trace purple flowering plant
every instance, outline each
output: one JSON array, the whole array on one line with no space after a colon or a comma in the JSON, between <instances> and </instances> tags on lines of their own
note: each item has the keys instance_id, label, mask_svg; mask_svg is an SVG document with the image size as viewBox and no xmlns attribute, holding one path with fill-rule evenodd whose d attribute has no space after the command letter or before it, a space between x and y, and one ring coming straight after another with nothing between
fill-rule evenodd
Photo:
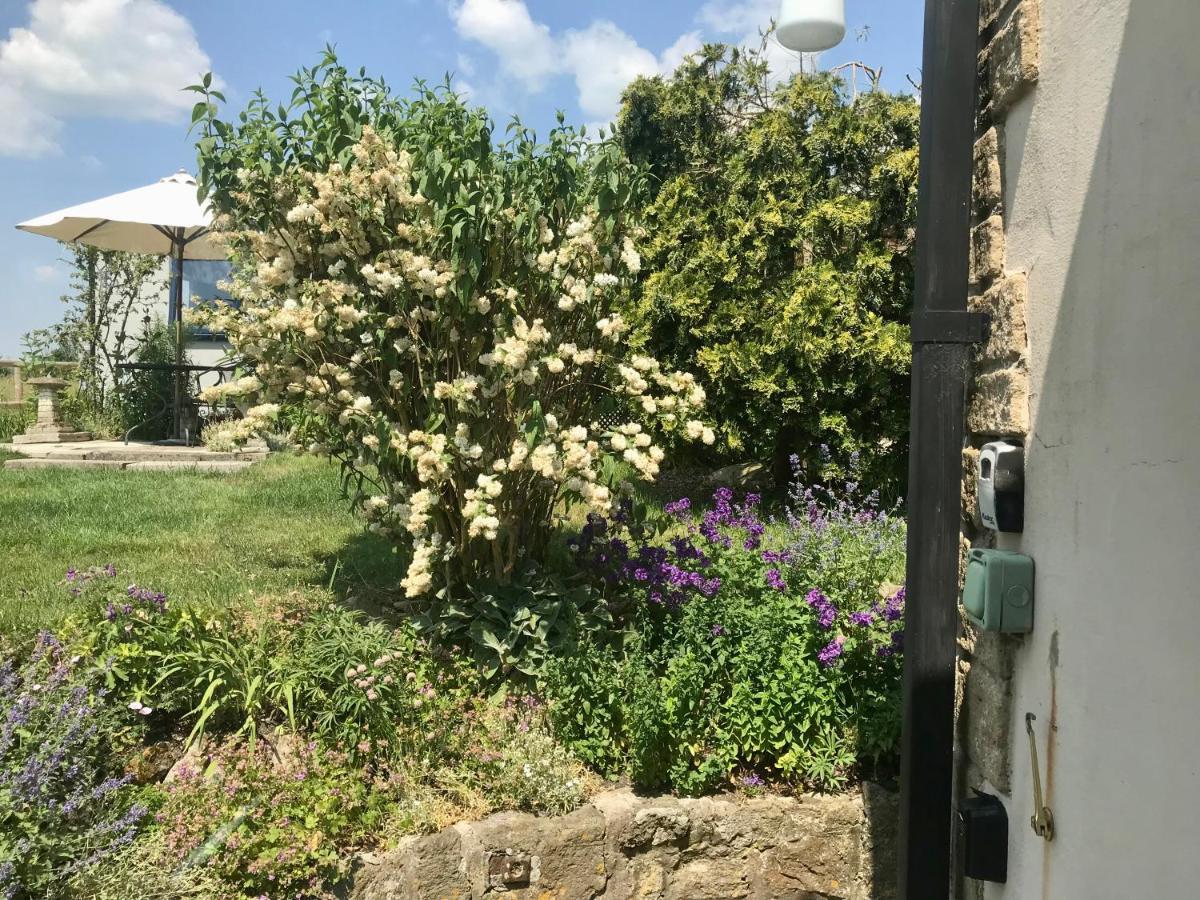
<instances>
[{"instance_id":1,"label":"purple flowering plant","mask_svg":"<svg viewBox=\"0 0 1200 900\"><path fill-rule=\"evenodd\" d=\"M147 814L146 807L134 802L128 777L106 766L103 761L112 758L111 747L121 739L122 719L104 699L105 690L95 665L77 655L54 635L43 631L22 664L13 659L0 660L0 897L44 896L72 875L85 871L132 842Z\"/></svg>"},{"instance_id":2,"label":"purple flowering plant","mask_svg":"<svg viewBox=\"0 0 1200 900\"><path fill-rule=\"evenodd\" d=\"M839 485L807 484L797 469L795 482L783 506L768 514L760 496L720 487L702 508L685 500L667 504L658 527L627 524L635 518L624 511L611 521L593 515L569 546L580 566L591 573L609 597L615 613L636 635L636 652L628 655L654 683L642 696L658 708L626 711L621 720L649 723L643 749L635 736L624 735L648 783L656 782L687 791L708 790L746 769L823 788L840 787L854 770L893 758L899 738L899 695L903 638L905 525L894 509L884 509L877 494L861 492L853 477Z\"/></svg>"}]
</instances>

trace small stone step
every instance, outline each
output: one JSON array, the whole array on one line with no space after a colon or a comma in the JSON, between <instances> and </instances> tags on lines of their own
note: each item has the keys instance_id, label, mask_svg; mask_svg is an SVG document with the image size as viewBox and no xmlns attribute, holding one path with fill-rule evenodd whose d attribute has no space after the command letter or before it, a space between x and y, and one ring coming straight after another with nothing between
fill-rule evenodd
<instances>
[{"instance_id":1,"label":"small stone step","mask_svg":"<svg viewBox=\"0 0 1200 900\"><path fill-rule=\"evenodd\" d=\"M127 466L127 462L118 460L63 459L59 458L23 458L6 460L4 464L4 469L28 469L57 468L122 469Z\"/></svg>"},{"instance_id":2,"label":"small stone step","mask_svg":"<svg viewBox=\"0 0 1200 900\"><path fill-rule=\"evenodd\" d=\"M223 452L219 453L203 449L171 448L145 448L132 446L127 448L80 450L57 450L53 455L61 458L74 457L77 452L81 454L81 458L92 460L124 460L132 463L151 462L207 462L238 461L246 458L243 454Z\"/></svg>"},{"instance_id":3,"label":"small stone step","mask_svg":"<svg viewBox=\"0 0 1200 900\"><path fill-rule=\"evenodd\" d=\"M173 461L152 460L146 461L129 462L125 466L126 470L149 471L188 471L212 473L232 473L242 471L250 467L253 463L245 460Z\"/></svg>"}]
</instances>

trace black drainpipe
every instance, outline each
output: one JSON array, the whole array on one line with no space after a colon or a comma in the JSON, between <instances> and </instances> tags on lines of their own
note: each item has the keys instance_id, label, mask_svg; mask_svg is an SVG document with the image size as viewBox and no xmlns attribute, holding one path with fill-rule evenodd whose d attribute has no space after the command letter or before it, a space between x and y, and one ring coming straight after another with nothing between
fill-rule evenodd
<instances>
[{"instance_id":1,"label":"black drainpipe","mask_svg":"<svg viewBox=\"0 0 1200 900\"><path fill-rule=\"evenodd\" d=\"M900 900L948 900L951 894L955 672L958 611L961 460L971 344L984 338L986 317L967 312L968 258L976 96L979 0L927 0L925 17L914 309L907 563L907 594L902 744L899 891Z\"/></svg>"}]
</instances>

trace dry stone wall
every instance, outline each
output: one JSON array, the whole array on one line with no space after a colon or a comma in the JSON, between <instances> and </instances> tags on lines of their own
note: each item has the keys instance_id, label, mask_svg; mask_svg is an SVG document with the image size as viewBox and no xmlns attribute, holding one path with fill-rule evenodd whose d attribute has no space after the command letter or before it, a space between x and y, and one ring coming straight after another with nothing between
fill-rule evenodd
<instances>
[{"instance_id":1,"label":"dry stone wall","mask_svg":"<svg viewBox=\"0 0 1200 900\"><path fill-rule=\"evenodd\" d=\"M890 900L894 895L897 800L891 791L869 784L860 792L835 796L682 799L673 797L640 797L627 790L606 792L572 814L555 818L503 812L478 822L457 824L434 835L406 838L394 852L362 860L349 894L352 900L571 900L725 900Z\"/></svg>"}]
</instances>

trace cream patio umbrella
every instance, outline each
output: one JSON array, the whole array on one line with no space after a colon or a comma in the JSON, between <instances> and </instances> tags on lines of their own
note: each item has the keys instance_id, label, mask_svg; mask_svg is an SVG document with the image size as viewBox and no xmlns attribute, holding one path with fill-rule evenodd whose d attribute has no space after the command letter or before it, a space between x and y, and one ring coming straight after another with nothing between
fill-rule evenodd
<instances>
[{"instance_id":1,"label":"cream patio umbrella","mask_svg":"<svg viewBox=\"0 0 1200 900\"><path fill-rule=\"evenodd\" d=\"M210 237L211 213L207 202L199 202L196 180L184 170L149 185L50 213L18 224L17 229L54 238L65 243L83 243L103 249L167 256L173 260L171 299L175 328L174 417L173 435L180 439L184 387L182 314L183 310L183 260L223 260L228 256Z\"/></svg>"}]
</instances>

